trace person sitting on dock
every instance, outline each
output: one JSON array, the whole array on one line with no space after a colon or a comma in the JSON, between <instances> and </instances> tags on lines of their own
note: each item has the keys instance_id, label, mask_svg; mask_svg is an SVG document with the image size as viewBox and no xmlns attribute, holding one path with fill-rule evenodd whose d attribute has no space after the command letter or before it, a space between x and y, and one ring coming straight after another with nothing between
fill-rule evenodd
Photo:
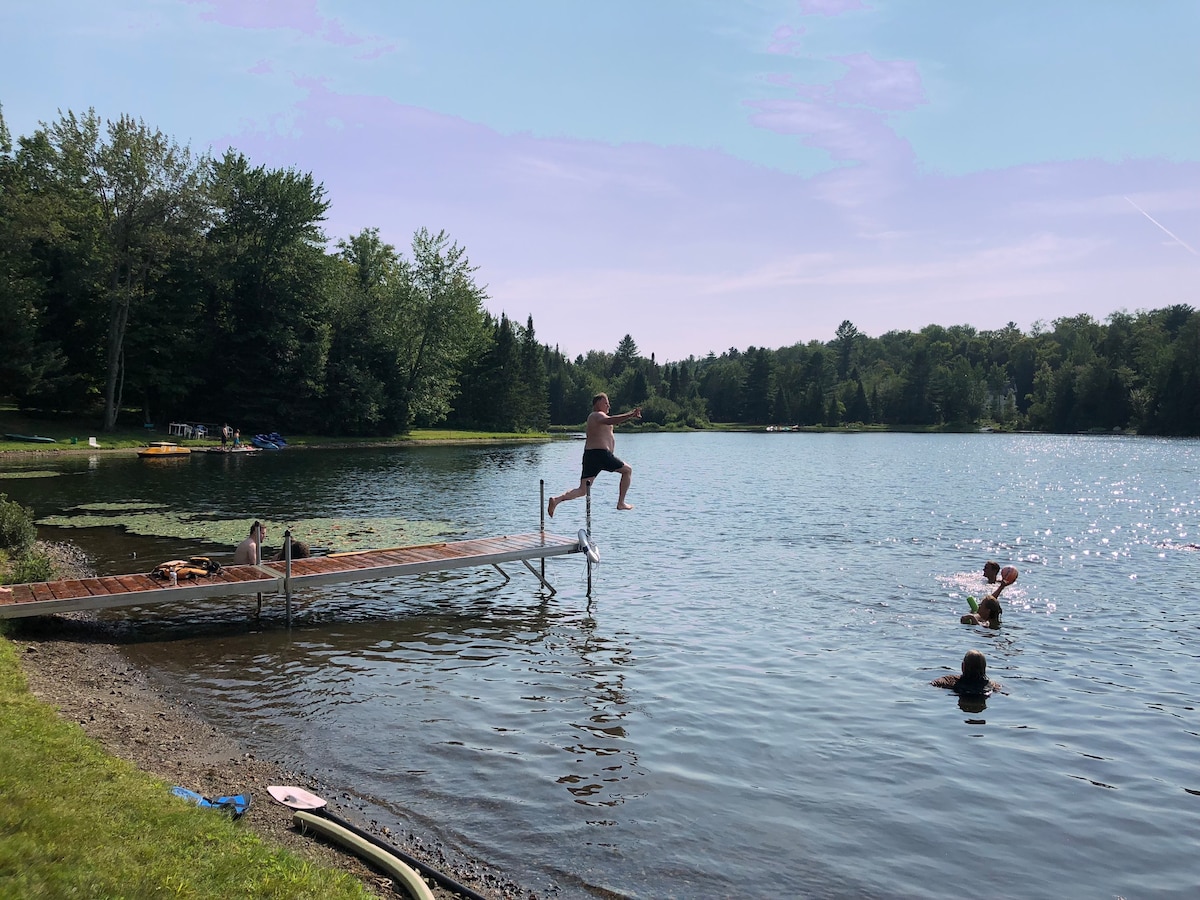
<instances>
[{"instance_id":1,"label":"person sitting on dock","mask_svg":"<svg viewBox=\"0 0 1200 900\"><path fill-rule=\"evenodd\" d=\"M986 672L986 658L980 650L971 649L965 654L961 666L961 673L942 676L930 682L933 686L950 689L961 695L986 696L993 692L1003 690L1001 685L988 679Z\"/></svg>"},{"instance_id":2,"label":"person sitting on dock","mask_svg":"<svg viewBox=\"0 0 1200 900\"><path fill-rule=\"evenodd\" d=\"M293 539L291 543L291 558L295 560L298 559L306 559L312 557L312 552L310 547L307 543ZM282 547L272 558L272 561L284 561L285 557L285 552Z\"/></svg>"},{"instance_id":3,"label":"person sitting on dock","mask_svg":"<svg viewBox=\"0 0 1200 900\"><path fill-rule=\"evenodd\" d=\"M239 544L234 553L233 564L238 565L256 564L260 562L261 546L266 536L266 529L257 519L251 526L248 537Z\"/></svg>"},{"instance_id":4,"label":"person sitting on dock","mask_svg":"<svg viewBox=\"0 0 1200 900\"><path fill-rule=\"evenodd\" d=\"M558 505L563 502L585 496L597 475L602 471L617 472L621 474L617 510L628 510L634 507L625 500L631 481L632 468L614 455L615 440L613 426L641 418L640 407L619 415L609 415L610 402L606 393L598 393L593 399L593 410L587 419L581 478L579 486L548 500L547 513L552 518Z\"/></svg>"}]
</instances>

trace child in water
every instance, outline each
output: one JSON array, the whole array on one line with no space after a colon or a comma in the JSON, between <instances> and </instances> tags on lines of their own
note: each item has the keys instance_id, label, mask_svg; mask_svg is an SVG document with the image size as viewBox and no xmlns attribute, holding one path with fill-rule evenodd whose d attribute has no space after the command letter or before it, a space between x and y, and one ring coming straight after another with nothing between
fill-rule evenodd
<instances>
[{"instance_id":1,"label":"child in water","mask_svg":"<svg viewBox=\"0 0 1200 900\"><path fill-rule=\"evenodd\" d=\"M961 624L976 624L992 627L999 627L1002 610L998 598L1005 588L1017 579L1018 573L1015 567L1007 566L1002 568L994 561L988 560L983 567L983 574L988 583L996 583L999 577L999 584L992 593L984 597L980 602L977 609L962 616L960 620Z\"/></svg>"},{"instance_id":2,"label":"child in water","mask_svg":"<svg viewBox=\"0 0 1200 900\"><path fill-rule=\"evenodd\" d=\"M986 672L986 659L982 651L971 649L965 654L961 666L961 673L942 676L930 682L934 686L950 689L961 695L985 696L1002 689L1001 685L988 679Z\"/></svg>"},{"instance_id":3,"label":"child in water","mask_svg":"<svg viewBox=\"0 0 1200 900\"><path fill-rule=\"evenodd\" d=\"M963 624L976 624L991 627L999 627L1002 609L995 595L987 595L979 603L976 611L964 614L959 621Z\"/></svg>"}]
</instances>

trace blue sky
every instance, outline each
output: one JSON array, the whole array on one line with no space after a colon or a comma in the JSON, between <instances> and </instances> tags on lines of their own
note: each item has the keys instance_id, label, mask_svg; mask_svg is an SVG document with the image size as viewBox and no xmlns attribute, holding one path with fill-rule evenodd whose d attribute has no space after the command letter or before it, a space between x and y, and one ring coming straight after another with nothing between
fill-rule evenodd
<instances>
[{"instance_id":1,"label":"blue sky","mask_svg":"<svg viewBox=\"0 0 1200 900\"><path fill-rule=\"evenodd\" d=\"M604 4L541 0L418 3L327 0L45 0L0 7L0 104L13 136L26 135L62 110L130 113L198 151L241 150L255 163L311 171L332 200L325 231L333 242L371 226L402 251L417 228L443 229L466 249L495 312L534 320L539 338L573 354L615 346L626 332L661 361L726 349L830 339L845 318L869 335L936 324L999 328L1088 313L1096 317L1197 301L1200 276L1200 4L1190 0L1019 0L990 4L924 0L612 0Z\"/></svg>"}]
</instances>

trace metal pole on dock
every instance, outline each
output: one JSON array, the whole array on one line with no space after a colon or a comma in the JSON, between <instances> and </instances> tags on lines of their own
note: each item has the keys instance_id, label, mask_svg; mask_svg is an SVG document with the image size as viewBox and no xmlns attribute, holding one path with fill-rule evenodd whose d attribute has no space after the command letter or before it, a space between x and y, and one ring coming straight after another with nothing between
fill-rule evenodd
<instances>
[{"instance_id":1,"label":"metal pole on dock","mask_svg":"<svg viewBox=\"0 0 1200 900\"><path fill-rule=\"evenodd\" d=\"M539 507L540 531L544 537L545 531L545 513L546 509L545 490L545 483L544 479L539 479ZM540 560L540 568L542 581L545 581L545 557Z\"/></svg>"},{"instance_id":2,"label":"metal pole on dock","mask_svg":"<svg viewBox=\"0 0 1200 900\"><path fill-rule=\"evenodd\" d=\"M257 533L255 556L254 562L255 566L261 566L262 558L262 530ZM261 619L262 601L262 592L256 593L257 603L256 619ZM252 534L254 530L252 527Z\"/></svg>"},{"instance_id":3,"label":"metal pole on dock","mask_svg":"<svg viewBox=\"0 0 1200 900\"><path fill-rule=\"evenodd\" d=\"M586 499L586 529L589 542L591 541L592 534L591 527L591 483L589 483L587 488ZM592 562L589 554L587 557L587 595L590 599L592 591Z\"/></svg>"},{"instance_id":4,"label":"metal pole on dock","mask_svg":"<svg viewBox=\"0 0 1200 900\"><path fill-rule=\"evenodd\" d=\"M292 560L292 537L290 529L286 529L284 537L284 583L286 614L286 624L289 629L292 624L291 566Z\"/></svg>"}]
</instances>

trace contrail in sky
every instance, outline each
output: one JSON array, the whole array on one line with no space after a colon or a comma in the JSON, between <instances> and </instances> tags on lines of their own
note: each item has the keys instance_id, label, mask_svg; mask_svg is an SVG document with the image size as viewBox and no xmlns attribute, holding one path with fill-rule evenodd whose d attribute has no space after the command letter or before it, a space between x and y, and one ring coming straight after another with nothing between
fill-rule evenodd
<instances>
[{"instance_id":1,"label":"contrail in sky","mask_svg":"<svg viewBox=\"0 0 1200 900\"><path fill-rule=\"evenodd\" d=\"M1155 219L1127 196L1124 198L1137 210L1165 233L1195 256L1200 256L1197 251Z\"/></svg>"}]
</instances>

